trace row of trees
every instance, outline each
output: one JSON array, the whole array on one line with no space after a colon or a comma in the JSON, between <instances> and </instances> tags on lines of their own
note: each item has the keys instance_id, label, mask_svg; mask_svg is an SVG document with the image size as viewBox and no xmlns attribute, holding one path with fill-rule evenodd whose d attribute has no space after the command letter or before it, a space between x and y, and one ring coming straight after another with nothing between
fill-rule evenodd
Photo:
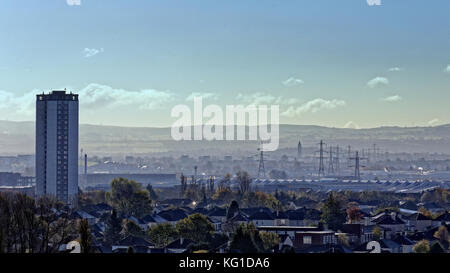
<instances>
[{"instance_id":1,"label":"row of trees","mask_svg":"<svg viewBox=\"0 0 450 273\"><path fill-rule=\"evenodd\" d=\"M82 251L90 252L92 239L87 221L85 220L72 219L70 216L72 212L70 208L65 206L54 198L48 197L43 197L36 200L35 199L20 193L0 193L0 253L53 253L61 251L62 246L72 240L77 240L81 243Z\"/></svg>"}]
</instances>

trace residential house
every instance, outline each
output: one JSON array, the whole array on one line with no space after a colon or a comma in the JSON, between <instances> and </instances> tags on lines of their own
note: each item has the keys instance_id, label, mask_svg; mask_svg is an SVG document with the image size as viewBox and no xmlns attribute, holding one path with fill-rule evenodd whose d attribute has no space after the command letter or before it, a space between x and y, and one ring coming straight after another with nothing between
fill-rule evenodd
<instances>
[{"instance_id":1,"label":"residential house","mask_svg":"<svg viewBox=\"0 0 450 273\"><path fill-rule=\"evenodd\" d=\"M274 225L277 226L289 226L289 219L288 215L284 212L278 210L274 212L273 211Z\"/></svg>"},{"instance_id":2,"label":"residential house","mask_svg":"<svg viewBox=\"0 0 450 273\"><path fill-rule=\"evenodd\" d=\"M188 217L187 213L183 210L179 208L175 208L177 209L172 209L161 211L160 213L156 214L161 217L173 225L176 225L177 222Z\"/></svg>"},{"instance_id":3,"label":"residential house","mask_svg":"<svg viewBox=\"0 0 450 273\"><path fill-rule=\"evenodd\" d=\"M129 235L112 246L112 252L116 252L120 249L124 250L126 251L129 247L133 247L134 251L138 253L146 253L148 252L148 248L150 248L154 246L153 244L140 237Z\"/></svg>"},{"instance_id":4,"label":"residential house","mask_svg":"<svg viewBox=\"0 0 450 273\"><path fill-rule=\"evenodd\" d=\"M404 216L403 219L405 220L406 228L409 231L424 231L432 227L432 218L428 217L421 213L415 213L413 214L408 216Z\"/></svg>"},{"instance_id":5,"label":"residential house","mask_svg":"<svg viewBox=\"0 0 450 273\"><path fill-rule=\"evenodd\" d=\"M180 238L172 242L168 245L166 247L167 251L171 253L182 253L186 251L189 245L194 244L194 242L193 241L189 239L185 239L182 237L180 237Z\"/></svg>"},{"instance_id":6,"label":"residential house","mask_svg":"<svg viewBox=\"0 0 450 273\"><path fill-rule=\"evenodd\" d=\"M294 247L301 250L309 248L312 246L324 246L336 244L337 242L334 231L301 231L299 232L295 232L294 243Z\"/></svg>"},{"instance_id":7,"label":"residential house","mask_svg":"<svg viewBox=\"0 0 450 273\"><path fill-rule=\"evenodd\" d=\"M250 216L249 215L249 219L256 227L263 226L274 226L275 222L275 219L272 213L268 213L268 212L261 209L260 211L256 212Z\"/></svg>"}]
</instances>

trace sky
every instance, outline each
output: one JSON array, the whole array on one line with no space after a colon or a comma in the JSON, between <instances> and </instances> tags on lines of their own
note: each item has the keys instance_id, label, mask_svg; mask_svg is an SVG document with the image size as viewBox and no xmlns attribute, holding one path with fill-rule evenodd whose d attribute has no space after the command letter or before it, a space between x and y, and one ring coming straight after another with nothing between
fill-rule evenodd
<instances>
[{"instance_id":1,"label":"sky","mask_svg":"<svg viewBox=\"0 0 450 273\"><path fill-rule=\"evenodd\" d=\"M75 0L3 0L0 9L0 120L35 120L35 94L65 88L80 95L80 122L92 124L157 127L169 126L177 119L171 116L171 110L175 105L184 104L193 107L192 97L203 96L203 105L216 104L225 109L225 105L280 105L280 123L359 128L386 126L433 126L450 123L450 0L423 1L419 0L316 0L312 1L290 0Z\"/></svg>"}]
</instances>

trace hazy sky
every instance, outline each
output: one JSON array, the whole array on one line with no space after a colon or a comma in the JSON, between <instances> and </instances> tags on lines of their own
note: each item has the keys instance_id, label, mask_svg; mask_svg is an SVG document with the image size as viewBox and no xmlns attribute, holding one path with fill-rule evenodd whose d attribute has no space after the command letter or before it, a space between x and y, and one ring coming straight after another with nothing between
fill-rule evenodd
<instances>
[{"instance_id":1,"label":"hazy sky","mask_svg":"<svg viewBox=\"0 0 450 273\"><path fill-rule=\"evenodd\" d=\"M81 0L78 6L76 0L1 0L0 13L0 120L34 120L35 93L64 88L80 94L80 119L81 123L139 126L169 126L175 119L170 117L171 108L178 103L192 106L192 94L203 94L205 104L280 104L281 123L322 125L337 127L354 126L362 128L386 125L413 126L424 126L450 123L450 0L372 0L371 6L364 0L313 0L309 1L291 0Z\"/></svg>"}]
</instances>

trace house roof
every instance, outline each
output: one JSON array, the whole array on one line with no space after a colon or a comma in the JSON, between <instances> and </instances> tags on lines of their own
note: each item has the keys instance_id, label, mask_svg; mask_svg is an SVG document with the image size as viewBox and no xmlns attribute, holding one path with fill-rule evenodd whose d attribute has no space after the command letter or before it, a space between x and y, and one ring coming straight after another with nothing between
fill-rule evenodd
<instances>
[{"instance_id":1,"label":"house roof","mask_svg":"<svg viewBox=\"0 0 450 273\"><path fill-rule=\"evenodd\" d=\"M431 218L421 213L414 213L414 214L407 216L405 216L405 220L406 219L414 221L433 220Z\"/></svg>"},{"instance_id":2,"label":"house roof","mask_svg":"<svg viewBox=\"0 0 450 273\"><path fill-rule=\"evenodd\" d=\"M261 210L261 211L256 212L249 217L250 220L274 220L274 219L273 215Z\"/></svg>"},{"instance_id":3,"label":"house roof","mask_svg":"<svg viewBox=\"0 0 450 273\"><path fill-rule=\"evenodd\" d=\"M153 244L149 242L142 238L130 235L121 240L116 244L119 246L134 246L132 247L139 246L144 246L146 247L153 246Z\"/></svg>"},{"instance_id":4,"label":"house roof","mask_svg":"<svg viewBox=\"0 0 450 273\"><path fill-rule=\"evenodd\" d=\"M288 219L291 220L304 220L305 216L304 212L300 210L290 210L286 211L286 213L288 215Z\"/></svg>"},{"instance_id":5,"label":"house roof","mask_svg":"<svg viewBox=\"0 0 450 273\"><path fill-rule=\"evenodd\" d=\"M207 215L209 211L205 208L201 207L197 207L197 208L191 211L190 210L190 214L201 213L199 214Z\"/></svg>"},{"instance_id":6,"label":"house roof","mask_svg":"<svg viewBox=\"0 0 450 273\"><path fill-rule=\"evenodd\" d=\"M194 243L195 242L189 239L183 239L179 238L169 244L168 244L166 248L171 249L186 249L189 245ZM184 242L181 242L182 241Z\"/></svg>"},{"instance_id":7,"label":"house roof","mask_svg":"<svg viewBox=\"0 0 450 273\"><path fill-rule=\"evenodd\" d=\"M176 209L171 209L163 211L157 214L168 221L178 221L183 219L187 217L188 216L184 210L178 208Z\"/></svg>"},{"instance_id":8,"label":"house roof","mask_svg":"<svg viewBox=\"0 0 450 273\"><path fill-rule=\"evenodd\" d=\"M149 214L144 217L140 219L143 221L143 222L148 224L149 223L157 222L152 214Z\"/></svg>"},{"instance_id":9,"label":"house roof","mask_svg":"<svg viewBox=\"0 0 450 273\"><path fill-rule=\"evenodd\" d=\"M393 237L392 240L393 241L400 245L414 245L415 243L411 240L405 236L403 235L397 235Z\"/></svg>"},{"instance_id":10,"label":"house roof","mask_svg":"<svg viewBox=\"0 0 450 273\"><path fill-rule=\"evenodd\" d=\"M233 216L230 220L230 221L235 222L246 222L248 221L248 217L241 213L236 214L238 215Z\"/></svg>"},{"instance_id":11,"label":"house roof","mask_svg":"<svg viewBox=\"0 0 450 273\"><path fill-rule=\"evenodd\" d=\"M448 211L443 214L439 216L434 220L438 221L446 221L446 222L450 221L450 214Z\"/></svg>"},{"instance_id":12,"label":"house roof","mask_svg":"<svg viewBox=\"0 0 450 273\"><path fill-rule=\"evenodd\" d=\"M287 219L289 218L287 214L285 212L281 211L280 211L276 210L278 211L273 212L273 217L276 219Z\"/></svg>"},{"instance_id":13,"label":"house roof","mask_svg":"<svg viewBox=\"0 0 450 273\"><path fill-rule=\"evenodd\" d=\"M392 240L388 239L382 239L379 241L381 248L387 248L392 249L399 248L400 246L399 244Z\"/></svg>"},{"instance_id":14,"label":"house roof","mask_svg":"<svg viewBox=\"0 0 450 273\"><path fill-rule=\"evenodd\" d=\"M225 217L227 212L226 208L217 207L213 207L215 208L211 209L208 215L208 216L217 217Z\"/></svg>"}]
</instances>

